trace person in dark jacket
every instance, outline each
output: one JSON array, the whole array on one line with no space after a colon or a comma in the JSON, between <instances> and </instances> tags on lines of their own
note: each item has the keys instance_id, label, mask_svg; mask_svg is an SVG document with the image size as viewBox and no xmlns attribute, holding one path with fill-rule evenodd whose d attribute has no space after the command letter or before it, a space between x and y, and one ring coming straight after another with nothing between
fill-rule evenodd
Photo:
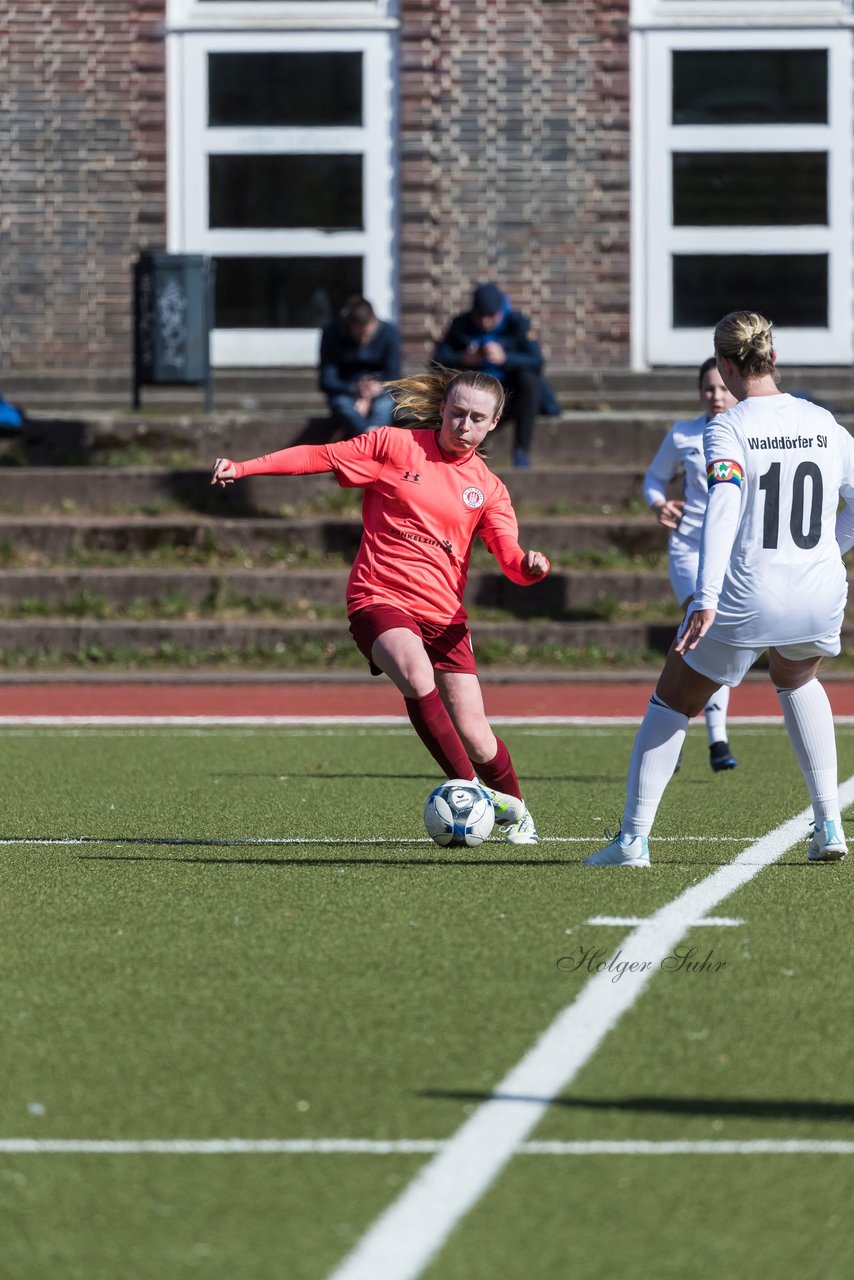
<instances>
[{"instance_id":1,"label":"person in dark jacket","mask_svg":"<svg viewBox=\"0 0 854 1280\"><path fill-rule=\"evenodd\" d=\"M515 424L513 462L516 467L529 467L536 416L541 411L550 415L559 415L561 410L542 374L543 358L539 344L529 335L530 321L523 313L512 310L503 291L495 283L483 283L475 287L471 309L453 319L441 341L436 345L433 356L434 363L453 369L476 369L496 377L509 391L509 413Z\"/></svg>"},{"instance_id":2,"label":"person in dark jacket","mask_svg":"<svg viewBox=\"0 0 854 1280\"><path fill-rule=\"evenodd\" d=\"M332 418L344 428L348 437L360 435L375 427L393 423L394 402L381 385L400 376L399 336L395 325L378 319L370 302L361 296L349 300L337 319L321 331L319 385L326 396Z\"/></svg>"}]
</instances>

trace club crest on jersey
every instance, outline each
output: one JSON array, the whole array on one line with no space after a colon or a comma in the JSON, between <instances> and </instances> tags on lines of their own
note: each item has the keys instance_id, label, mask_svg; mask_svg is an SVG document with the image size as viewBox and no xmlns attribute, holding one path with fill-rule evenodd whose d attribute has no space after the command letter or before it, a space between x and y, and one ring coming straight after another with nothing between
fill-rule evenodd
<instances>
[{"instance_id":1,"label":"club crest on jersey","mask_svg":"<svg viewBox=\"0 0 854 1280\"><path fill-rule=\"evenodd\" d=\"M485 500L483 492L478 487L469 487L463 491L462 498L465 505L471 509L476 509L482 506Z\"/></svg>"}]
</instances>

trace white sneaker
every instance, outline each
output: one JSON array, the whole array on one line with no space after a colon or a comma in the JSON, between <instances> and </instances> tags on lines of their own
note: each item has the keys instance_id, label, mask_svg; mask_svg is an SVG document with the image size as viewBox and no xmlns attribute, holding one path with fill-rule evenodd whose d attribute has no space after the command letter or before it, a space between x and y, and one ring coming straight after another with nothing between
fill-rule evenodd
<instances>
[{"instance_id":1,"label":"white sneaker","mask_svg":"<svg viewBox=\"0 0 854 1280\"><path fill-rule=\"evenodd\" d=\"M812 861L834 861L842 859L848 851L842 826L833 820L827 819L820 825L815 825L809 841L808 852L808 859Z\"/></svg>"},{"instance_id":2,"label":"white sneaker","mask_svg":"<svg viewBox=\"0 0 854 1280\"><path fill-rule=\"evenodd\" d=\"M650 866L648 838L643 836L628 837L618 832L605 847L582 859L585 865L597 867L609 867L614 866L644 868Z\"/></svg>"},{"instance_id":3,"label":"white sneaker","mask_svg":"<svg viewBox=\"0 0 854 1280\"><path fill-rule=\"evenodd\" d=\"M527 809L524 801L514 796L487 787L478 779L478 784L488 796L493 804L496 824L502 827L512 824L520 824L527 815Z\"/></svg>"},{"instance_id":4,"label":"white sneaker","mask_svg":"<svg viewBox=\"0 0 854 1280\"><path fill-rule=\"evenodd\" d=\"M538 843L539 838L532 817L526 809L523 817L518 822L502 825L500 829L509 843L523 845L530 845Z\"/></svg>"}]
</instances>

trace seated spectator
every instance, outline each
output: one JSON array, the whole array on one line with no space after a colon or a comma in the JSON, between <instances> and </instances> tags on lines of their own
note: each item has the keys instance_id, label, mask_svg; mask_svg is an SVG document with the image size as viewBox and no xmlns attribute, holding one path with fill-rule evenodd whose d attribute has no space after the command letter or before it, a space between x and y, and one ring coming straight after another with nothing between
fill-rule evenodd
<instances>
[{"instance_id":1,"label":"seated spectator","mask_svg":"<svg viewBox=\"0 0 854 1280\"><path fill-rule=\"evenodd\" d=\"M454 369L478 369L495 377L505 385L509 393L508 413L515 425L513 463L516 467L529 467L536 415L540 412L557 417L561 410L550 387L542 376L543 358L539 344L529 336L530 320L522 313L512 310L506 296L495 283L479 284L474 291L471 310L455 317L441 341L435 347L433 358L437 364Z\"/></svg>"},{"instance_id":2,"label":"seated spectator","mask_svg":"<svg viewBox=\"0 0 854 1280\"><path fill-rule=\"evenodd\" d=\"M370 303L364 297L354 297L349 300L336 320L321 330L319 385L326 396L333 419L344 428L348 438L360 435L375 427L393 423L394 401L383 389L383 383L400 377L399 336L393 324L379 320Z\"/></svg>"}]
</instances>

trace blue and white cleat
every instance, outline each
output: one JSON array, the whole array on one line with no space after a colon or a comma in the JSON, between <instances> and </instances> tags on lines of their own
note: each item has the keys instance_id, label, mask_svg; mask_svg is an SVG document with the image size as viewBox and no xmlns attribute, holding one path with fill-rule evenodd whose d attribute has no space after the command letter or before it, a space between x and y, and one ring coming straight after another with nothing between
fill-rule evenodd
<instances>
[{"instance_id":1,"label":"blue and white cleat","mask_svg":"<svg viewBox=\"0 0 854 1280\"><path fill-rule=\"evenodd\" d=\"M815 825L810 837L808 849L808 860L820 862L838 861L845 857L848 850L842 826L829 818L819 825Z\"/></svg>"},{"instance_id":2,"label":"blue and white cleat","mask_svg":"<svg viewBox=\"0 0 854 1280\"><path fill-rule=\"evenodd\" d=\"M629 837L618 832L605 847L582 859L585 865L596 867L625 867L648 868L650 864L648 837L641 836Z\"/></svg>"}]
</instances>

